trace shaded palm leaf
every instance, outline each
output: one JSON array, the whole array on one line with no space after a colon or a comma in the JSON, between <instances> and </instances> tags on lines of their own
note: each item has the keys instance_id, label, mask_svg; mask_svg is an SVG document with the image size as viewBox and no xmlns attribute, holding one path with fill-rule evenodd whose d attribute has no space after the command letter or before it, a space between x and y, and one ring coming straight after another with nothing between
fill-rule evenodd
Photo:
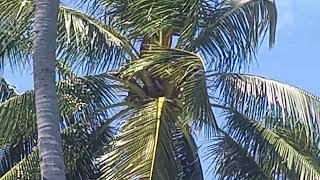
<instances>
[{"instance_id":1,"label":"shaded palm leaf","mask_svg":"<svg viewBox=\"0 0 320 180\"><path fill-rule=\"evenodd\" d=\"M107 121L102 125L110 127L102 131L97 131L101 126L96 125L94 130L92 127L92 124L89 125L80 123L69 127L63 131L62 135L64 156L66 166L67 178L70 179L96 179L99 174L99 167L95 158L100 154L97 154L99 149L103 147L111 141L114 135L114 131L110 125L111 121ZM16 164L13 162L15 165L10 168L0 179L2 180L11 179L40 179L40 171L39 162L38 151L37 147L33 147L33 151L32 151L24 158ZM12 158L18 155L17 154L13 154ZM9 155L5 157L10 158Z\"/></svg>"},{"instance_id":2,"label":"shaded palm leaf","mask_svg":"<svg viewBox=\"0 0 320 180\"><path fill-rule=\"evenodd\" d=\"M202 0L156 0L147 1L145 0L135 0L130 2L123 0L109 1L111 0L100 0L102 5L103 5L110 9L110 16L114 16L120 22L116 23L122 28L128 30L129 38L139 38L145 37L150 38L154 35L158 36L161 39L167 35L167 33L179 33L187 28L193 18L193 14L189 12L199 8L196 7L202 4Z\"/></svg>"},{"instance_id":3,"label":"shaded palm leaf","mask_svg":"<svg viewBox=\"0 0 320 180\"><path fill-rule=\"evenodd\" d=\"M203 150L205 153L204 157L210 164L208 168L216 175L218 179L225 180L230 179L239 180L243 179L244 180L253 179L260 180L272 179L269 174L270 173L265 171L255 160L247 151L247 150L235 141L225 132L221 132L218 136L212 139L206 144L204 146Z\"/></svg>"},{"instance_id":4,"label":"shaded palm leaf","mask_svg":"<svg viewBox=\"0 0 320 180\"><path fill-rule=\"evenodd\" d=\"M4 80L6 79L0 78L0 104L9 99L13 96L17 94L16 93L13 88L11 88L9 84Z\"/></svg>"},{"instance_id":5,"label":"shaded palm leaf","mask_svg":"<svg viewBox=\"0 0 320 180\"><path fill-rule=\"evenodd\" d=\"M259 163L268 162L268 164L264 164L267 171L272 172L274 176L277 175L281 175L286 176L291 170L295 174L302 179L318 179L319 177L320 168L315 160L308 154L293 144L298 142L293 142L283 136L284 135L275 128L267 128L259 122L250 119L238 113L235 112L229 116L227 126L228 130L227 132L239 143L248 150L251 154Z\"/></svg>"}]
</instances>

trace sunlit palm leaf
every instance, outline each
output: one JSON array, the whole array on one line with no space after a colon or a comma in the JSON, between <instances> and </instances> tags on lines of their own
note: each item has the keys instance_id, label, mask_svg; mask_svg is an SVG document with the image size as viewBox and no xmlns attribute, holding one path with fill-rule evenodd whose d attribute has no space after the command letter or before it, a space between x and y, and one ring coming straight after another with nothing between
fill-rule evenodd
<instances>
[{"instance_id":1,"label":"sunlit palm leaf","mask_svg":"<svg viewBox=\"0 0 320 180\"><path fill-rule=\"evenodd\" d=\"M31 28L30 26L32 22L31 19L34 13L33 5L29 1L15 0L2 0L0 3L1 10L0 13L0 39L1 43L0 50L0 68L2 71L6 64L9 64L12 68L26 65L28 58L30 58L30 54L32 40L30 39L31 35Z\"/></svg>"},{"instance_id":2,"label":"sunlit palm leaf","mask_svg":"<svg viewBox=\"0 0 320 180\"><path fill-rule=\"evenodd\" d=\"M162 97L154 101L150 102L142 107L137 109L136 113L123 125L121 134L116 139L113 151L103 156L101 160L103 173L102 176L107 179L121 179L142 178L175 179L178 171L177 163L174 161L173 146L173 142L171 132L172 127L174 127L174 118L168 110L170 103L165 100L166 99Z\"/></svg>"},{"instance_id":3,"label":"sunlit palm leaf","mask_svg":"<svg viewBox=\"0 0 320 180\"><path fill-rule=\"evenodd\" d=\"M122 75L125 78L131 79L138 74L146 74L151 78L163 80L168 82L162 91L167 98L181 98L184 112L187 117L186 119L197 127L201 128L204 127L207 133L210 134L215 131L217 125L210 105L207 90L206 79L203 64L201 58L195 54L186 51L175 49L168 49L150 46L149 50L142 52L141 59L132 62L123 70ZM165 92L169 90L169 93Z\"/></svg>"},{"instance_id":4,"label":"sunlit palm leaf","mask_svg":"<svg viewBox=\"0 0 320 180\"><path fill-rule=\"evenodd\" d=\"M219 2L214 9L210 11L203 21L198 34L194 41L191 41L191 48L200 52L205 58L208 64L208 67L218 71L233 71L249 64L252 57L255 53L261 39L269 28L269 38L270 47L274 45L275 39L277 17L277 13L275 5L272 0L228 0Z\"/></svg>"},{"instance_id":5,"label":"sunlit palm leaf","mask_svg":"<svg viewBox=\"0 0 320 180\"><path fill-rule=\"evenodd\" d=\"M0 176L0 180L4 180L21 179L40 179L40 170L39 163L38 150L36 149L26 158L10 169L10 171L9 171L1 177Z\"/></svg>"},{"instance_id":6,"label":"sunlit palm leaf","mask_svg":"<svg viewBox=\"0 0 320 180\"><path fill-rule=\"evenodd\" d=\"M295 87L265 78L248 75L228 74L223 74L218 77L219 86L222 97L222 101L228 105L236 108L240 112L245 114L249 117L260 120L264 119L268 115L282 119L281 124L288 125L292 130L296 123L302 123L307 128L305 129L311 144L320 129L319 125L320 113L320 98L312 94Z\"/></svg>"}]
</instances>

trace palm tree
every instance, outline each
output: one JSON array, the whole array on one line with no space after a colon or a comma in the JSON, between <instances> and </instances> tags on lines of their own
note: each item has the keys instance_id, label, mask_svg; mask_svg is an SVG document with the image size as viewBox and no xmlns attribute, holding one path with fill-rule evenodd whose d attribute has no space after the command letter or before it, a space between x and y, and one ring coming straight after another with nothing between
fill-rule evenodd
<instances>
[{"instance_id":1,"label":"palm tree","mask_svg":"<svg viewBox=\"0 0 320 180\"><path fill-rule=\"evenodd\" d=\"M207 140L202 146L210 165L209 172L213 172L219 179L319 179L317 158L319 150L317 144L319 129L319 98L300 89L264 78L240 73L249 68L263 38L268 33L270 47L274 45L277 14L274 2L269 0L135 0L131 1L119 0L78 0L80 10L86 10L86 13L60 5L58 33L57 70L61 79L57 84L67 179L94 179L98 178L111 179L204 179L195 139L198 134L204 134ZM0 105L0 122L7 128L0 128L0 135L5 152L16 151L20 153L5 153L4 179L27 177L38 172L37 147L34 142L37 135L33 98L33 91L20 95L15 95ZM5 45L0 50L3 61L15 66L19 64L27 66L28 55L29 45L32 40L30 29L33 22L34 11L33 1L5 0L0 3L2 9L0 13L1 21L0 37ZM220 112L226 117L217 120L215 114ZM15 110L21 113L8 113ZM15 23L16 29L11 27Z\"/></svg>"},{"instance_id":2,"label":"palm tree","mask_svg":"<svg viewBox=\"0 0 320 180\"><path fill-rule=\"evenodd\" d=\"M66 178L62 148L62 143L60 135L58 104L58 100L56 92L55 75L55 56L57 32L57 23L59 0L37 0L36 2L33 44L32 50L33 62L35 98L37 121L37 130L39 154L40 158L41 179L51 180L56 179L64 180Z\"/></svg>"}]
</instances>

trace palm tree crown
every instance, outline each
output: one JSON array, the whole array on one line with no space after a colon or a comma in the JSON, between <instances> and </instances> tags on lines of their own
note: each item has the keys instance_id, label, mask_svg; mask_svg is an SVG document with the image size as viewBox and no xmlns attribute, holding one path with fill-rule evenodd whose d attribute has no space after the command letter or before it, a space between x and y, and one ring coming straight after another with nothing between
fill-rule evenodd
<instances>
[{"instance_id":1,"label":"palm tree crown","mask_svg":"<svg viewBox=\"0 0 320 180\"><path fill-rule=\"evenodd\" d=\"M275 4L272 0L93 0L73 0L77 8L73 9L61 4L59 13L57 62L59 103L63 144L68 179L203 179L204 175L194 138L200 134L204 134L207 141L201 147L209 164L209 171L219 179L277 179L281 178L312 179L320 178L317 159L320 106L319 98L298 88L261 77L239 73L249 68L264 37L268 37L270 47L274 46L277 16ZM34 92L30 91L23 94L17 94L2 80L0 114L0 144L2 151L0 170L3 179L23 177L39 177L39 172L36 139L37 134L34 104ZM34 0L1 0L0 5L0 38L3 43L0 47L1 69L6 62L12 66L27 66L31 50ZM218 122L215 114L223 113Z\"/></svg>"}]
</instances>

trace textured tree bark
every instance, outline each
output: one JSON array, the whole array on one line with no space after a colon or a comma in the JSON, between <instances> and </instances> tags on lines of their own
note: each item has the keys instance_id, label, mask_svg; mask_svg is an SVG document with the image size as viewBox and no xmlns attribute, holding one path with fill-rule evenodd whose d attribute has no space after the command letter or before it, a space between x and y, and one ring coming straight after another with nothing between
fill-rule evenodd
<instances>
[{"instance_id":1,"label":"textured tree bark","mask_svg":"<svg viewBox=\"0 0 320 180\"><path fill-rule=\"evenodd\" d=\"M45 180L65 180L65 170L63 157L62 144L59 125L58 101L56 92L55 75L55 50L56 52L57 23L59 0L36 0L35 31L33 46L33 63L34 79L35 97L37 118L38 138L38 143L40 159L41 178Z\"/></svg>"}]
</instances>

